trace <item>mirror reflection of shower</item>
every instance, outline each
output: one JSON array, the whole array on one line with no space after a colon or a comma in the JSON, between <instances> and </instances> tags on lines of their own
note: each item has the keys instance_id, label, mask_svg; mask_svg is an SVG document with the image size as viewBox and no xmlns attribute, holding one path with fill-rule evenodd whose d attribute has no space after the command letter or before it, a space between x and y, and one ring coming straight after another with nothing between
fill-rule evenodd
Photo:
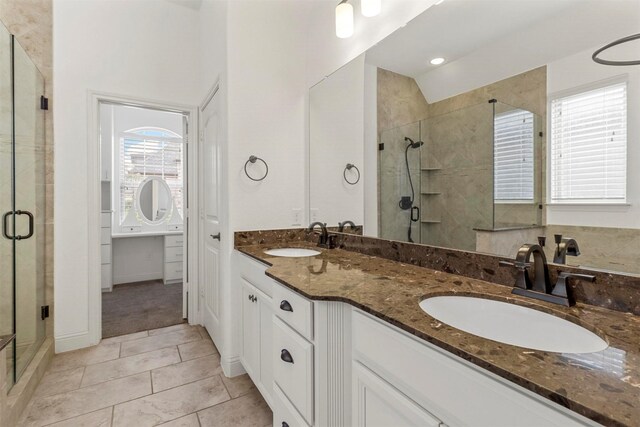
<instances>
[{"instance_id":1,"label":"mirror reflection of shower","mask_svg":"<svg viewBox=\"0 0 640 427\"><path fill-rule=\"evenodd\" d=\"M405 149L405 160L406 170L410 187L411 196L401 196L399 203L400 210L410 210L409 222L407 230L407 236L408 242L414 242L412 238L412 222L416 222L420 220L420 209L418 206L414 206L415 198L415 191L409 165L409 149L418 149L425 143L422 141L413 141L410 137L405 137L404 141L408 143Z\"/></svg>"}]
</instances>

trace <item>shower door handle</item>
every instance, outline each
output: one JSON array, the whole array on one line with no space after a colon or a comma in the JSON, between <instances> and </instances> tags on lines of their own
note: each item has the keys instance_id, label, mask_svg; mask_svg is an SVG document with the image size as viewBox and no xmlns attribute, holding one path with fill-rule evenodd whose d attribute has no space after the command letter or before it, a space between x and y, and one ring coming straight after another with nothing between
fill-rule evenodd
<instances>
[{"instance_id":1,"label":"shower door handle","mask_svg":"<svg viewBox=\"0 0 640 427\"><path fill-rule=\"evenodd\" d=\"M413 206L411 210L411 221L413 222L417 222L420 218L420 211L419 207L415 206ZM415 213L415 217L414 215Z\"/></svg>"},{"instance_id":2,"label":"shower door handle","mask_svg":"<svg viewBox=\"0 0 640 427\"><path fill-rule=\"evenodd\" d=\"M2 220L2 233L5 238L11 240L13 240L13 236L8 235L8 229L7 220L9 216L13 214L13 211L8 211L3 215Z\"/></svg>"},{"instance_id":3,"label":"shower door handle","mask_svg":"<svg viewBox=\"0 0 640 427\"><path fill-rule=\"evenodd\" d=\"M28 211L17 210L15 213L17 215L26 215L28 216L29 224L29 229L28 234L24 236L21 235L15 236L16 241L17 240L21 240L28 239L33 236L34 232L34 217L32 213Z\"/></svg>"}]
</instances>

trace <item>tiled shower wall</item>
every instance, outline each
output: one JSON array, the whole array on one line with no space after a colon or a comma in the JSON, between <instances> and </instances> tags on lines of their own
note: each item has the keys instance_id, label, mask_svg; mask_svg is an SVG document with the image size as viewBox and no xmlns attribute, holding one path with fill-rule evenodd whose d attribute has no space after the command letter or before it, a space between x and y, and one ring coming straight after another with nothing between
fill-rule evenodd
<instances>
[{"instance_id":1,"label":"tiled shower wall","mask_svg":"<svg viewBox=\"0 0 640 427\"><path fill-rule=\"evenodd\" d=\"M15 35L21 45L44 76L46 85L45 96L49 98L49 110L45 115L45 192L46 196L45 213L45 231L46 235L45 254L45 301L50 307L51 316L46 321L46 337L53 337L53 222L54 218L53 205L53 128L52 111L55 106L51 98L52 90L52 0L0 0L0 19L11 33Z\"/></svg>"}]
</instances>

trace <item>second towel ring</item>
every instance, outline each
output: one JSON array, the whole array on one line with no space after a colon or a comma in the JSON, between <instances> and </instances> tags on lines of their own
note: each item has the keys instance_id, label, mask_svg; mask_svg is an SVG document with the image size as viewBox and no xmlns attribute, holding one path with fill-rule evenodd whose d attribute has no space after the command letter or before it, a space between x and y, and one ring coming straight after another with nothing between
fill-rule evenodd
<instances>
[{"instance_id":1,"label":"second towel ring","mask_svg":"<svg viewBox=\"0 0 640 427\"><path fill-rule=\"evenodd\" d=\"M244 166L244 170L247 177L253 181L261 181L265 179L267 177L269 170L268 164L262 159L254 155L251 155L247 161ZM249 174L247 170L247 166L251 163L253 164L257 162L257 161L261 161L265 166L266 170L264 174L261 178L254 178Z\"/></svg>"},{"instance_id":2,"label":"second towel ring","mask_svg":"<svg viewBox=\"0 0 640 427\"><path fill-rule=\"evenodd\" d=\"M349 184L351 185L355 185L360 181L360 177L361 177L359 169L353 164L349 163L347 163L343 173L344 180ZM346 174L349 169L349 171L354 168L357 173L357 179L354 181L349 181L347 178Z\"/></svg>"}]
</instances>

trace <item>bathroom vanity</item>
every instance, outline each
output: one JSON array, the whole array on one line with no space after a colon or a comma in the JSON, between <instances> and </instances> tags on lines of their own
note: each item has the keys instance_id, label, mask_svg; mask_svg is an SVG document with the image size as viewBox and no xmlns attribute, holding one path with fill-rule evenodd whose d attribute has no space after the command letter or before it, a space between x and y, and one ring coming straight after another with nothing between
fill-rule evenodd
<instances>
[{"instance_id":1,"label":"bathroom vanity","mask_svg":"<svg viewBox=\"0 0 640 427\"><path fill-rule=\"evenodd\" d=\"M269 256L264 251L277 247L318 248L312 243L301 240L236 246L233 257L233 285L241 290L241 362L274 412L274 426L351 426L396 425L447 426L470 425L514 426L633 425L640 413L640 391L637 386L639 347L628 340L640 333L640 322L636 316L583 304L568 308L512 295L510 287L341 249L324 250L317 256L296 258ZM604 351L580 354L547 352L503 344L461 331L438 321L420 309L420 301L440 295L466 295L524 306L569 320L596 334L609 344Z\"/></svg>"}]
</instances>

